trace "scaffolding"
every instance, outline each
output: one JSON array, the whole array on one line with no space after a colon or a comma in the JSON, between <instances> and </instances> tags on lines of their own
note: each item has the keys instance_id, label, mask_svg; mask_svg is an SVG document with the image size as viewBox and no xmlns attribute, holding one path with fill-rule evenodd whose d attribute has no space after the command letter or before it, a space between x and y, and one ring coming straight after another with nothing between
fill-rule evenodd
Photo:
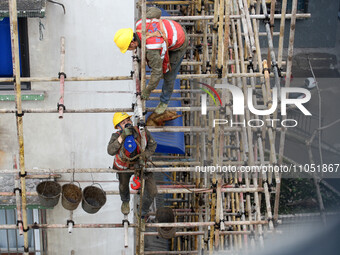
<instances>
[{"instance_id":1,"label":"scaffolding","mask_svg":"<svg viewBox=\"0 0 340 255\"><path fill-rule=\"evenodd\" d=\"M49 228L71 228L66 224L27 224L26 203L26 196L36 196L36 192L26 192L25 180L33 175L75 173L113 173L115 169L26 169L24 163L23 115L33 113L59 113L59 119L65 114L126 111L131 112L132 108L83 109L79 110L64 109L64 81L77 81L132 80L136 81L137 101L135 114L140 130L144 132L144 110L151 111L155 108L146 108L138 93L146 86L146 81L150 76L145 74L146 14L146 6L152 4L161 7L173 15L165 18L178 21L186 29L190 42L180 73L176 78L181 80L181 89L175 92L181 93L182 107L169 107L169 110L183 111L184 127L148 127L150 132L185 132L186 150L184 159L178 155L152 157L153 164L149 164L142 172L161 172L171 175L172 185L158 186L158 194L172 194L172 206L176 219L175 223L144 223L136 217L134 223L90 224L72 224L72 228L126 228L125 235L127 239L127 227L136 229L135 254L212 254L213 251L226 250L233 252L250 249L257 245L264 246L264 235L276 233L274 227L278 219L279 200L281 177L277 172L273 173L262 171L251 173L240 170L245 166L262 166L282 164L286 128L277 124L274 120L279 118L277 111L264 116L256 116L249 109L247 99L251 98L255 109L270 109L273 105L273 87L279 91L281 87L290 85L295 27L296 18L309 18L310 14L297 14L297 0L292 0L292 13L286 14L287 0L282 0L282 10L280 14L274 13L276 0L217 0L187 1L150 1L142 0L138 2L139 16L142 20L142 46L139 55L140 63L134 58L134 72L129 76L101 77L68 77L64 74L65 38L61 38L61 64L59 77L20 77L16 0L9 1L14 77L0 78L0 82L14 82L16 97L16 109L0 109L1 114L16 113L19 147L19 169L0 170L1 174L19 174L21 188L20 193L18 180L14 192L0 192L0 196L15 196L17 200L18 225L0 225L0 229L19 229L24 236L24 253L28 254L28 229ZM60 82L60 98L57 109L22 109L20 81L45 82ZM157 232L147 232L149 227L177 227L176 236L171 239L171 251L144 251L145 239L149 236L158 235ZM234 110L232 95L225 85L233 85L243 91L245 110L244 115L233 115ZM202 83L214 86L221 96L221 104L215 103L199 89ZM284 62L283 43L286 19L291 19L288 54ZM198 171L206 166L232 166L236 171L217 172ZM267 36L268 59L263 59L260 43L260 36ZM274 19L280 19L279 31L273 31ZM203 99L207 102L207 114L201 114ZM275 48L273 44L273 36L279 36L279 45ZM222 125L211 125L215 120L224 120ZM119 195L118 191L105 191L109 195ZM224 125L231 122L239 124L235 126ZM264 26L266 32L260 32L260 26ZM285 84L281 86L281 80L285 76ZM274 144L279 144L279 152ZM179 161L169 161L170 157ZM143 185L139 196L143 194ZM147 143L142 140L142 147ZM153 93L161 93L158 89Z\"/></svg>"}]
</instances>

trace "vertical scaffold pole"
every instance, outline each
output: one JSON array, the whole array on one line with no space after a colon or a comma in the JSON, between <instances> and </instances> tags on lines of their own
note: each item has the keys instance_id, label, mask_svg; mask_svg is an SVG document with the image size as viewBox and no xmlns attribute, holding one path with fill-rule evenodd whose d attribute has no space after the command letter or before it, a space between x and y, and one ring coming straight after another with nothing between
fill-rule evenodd
<instances>
[{"instance_id":1,"label":"vertical scaffold pole","mask_svg":"<svg viewBox=\"0 0 340 255\"><path fill-rule=\"evenodd\" d=\"M142 101L140 92L146 87L146 0L142 0L141 3L142 25L142 29L141 52L141 76L140 91L137 91L137 104L139 121L138 125L141 136L141 141L142 151L144 151L146 147L145 131L144 126L145 128L145 122L143 112L144 107L145 109L145 102ZM144 255L144 239L145 225L141 218L137 221L139 222L139 234L139 250L136 251L139 252L139 255ZM141 212L142 204L145 182L143 176L143 168L141 171L141 184L140 203L139 217L141 216Z\"/></svg>"},{"instance_id":2,"label":"vertical scaffold pole","mask_svg":"<svg viewBox=\"0 0 340 255\"><path fill-rule=\"evenodd\" d=\"M19 47L18 36L17 9L17 5L16 0L10 0L9 3L10 28L11 36L12 59L13 67L14 87L16 94L15 93L16 114L17 134L18 138L19 148L19 164L20 172L19 174L21 182L22 211L23 222L24 240L24 254L29 255L28 236L27 216L26 205L26 182L25 175L26 177L24 154L24 148L23 125L23 115L22 106L21 91L20 70Z\"/></svg>"},{"instance_id":3,"label":"vertical scaffold pole","mask_svg":"<svg viewBox=\"0 0 340 255\"><path fill-rule=\"evenodd\" d=\"M61 119L63 118L64 104L64 81L66 77L65 72L64 74L65 62L65 38L63 37L61 37L60 42L61 46L60 51L61 56L60 61L60 71L59 75L60 83L60 97L58 106L59 114L59 118Z\"/></svg>"},{"instance_id":4,"label":"vertical scaffold pole","mask_svg":"<svg viewBox=\"0 0 340 255\"><path fill-rule=\"evenodd\" d=\"M292 5L292 14L289 40L288 53L286 74L286 78L285 87L289 87L291 80L291 74L293 55L293 50L295 34L295 28L297 8L297 0L293 0ZM279 153L278 160L278 164L283 164L283 155L284 151L285 137L286 129L283 127L281 128L280 139ZM279 203L280 191L281 183L276 185L275 201L274 206L274 221L278 220ZM280 64L282 57L282 50L280 47L283 47L284 21L281 20L280 37L281 45L279 44L279 50ZM286 12L286 7L282 6L282 11ZM287 4L285 0L284 0L282 4ZM283 116L283 120L285 120L287 116Z\"/></svg>"}]
</instances>

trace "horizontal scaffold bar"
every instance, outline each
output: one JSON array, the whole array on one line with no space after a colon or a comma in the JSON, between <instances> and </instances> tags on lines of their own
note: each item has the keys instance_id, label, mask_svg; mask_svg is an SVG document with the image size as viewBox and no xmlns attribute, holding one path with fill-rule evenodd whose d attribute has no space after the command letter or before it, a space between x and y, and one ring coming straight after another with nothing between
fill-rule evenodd
<instances>
[{"instance_id":1,"label":"horizontal scaffold bar","mask_svg":"<svg viewBox=\"0 0 340 255\"><path fill-rule=\"evenodd\" d=\"M187 231L185 232L176 232L175 236L191 236L204 235L205 232L203 231ZM219 231L219 235L239 235L239 234L243 235L248 234L246 235L253 233L250 231ZM159 235L158 232L145 232L144 235L147 236L157 236Z\"/></svg>"},{"instance_id":2,"label":"horizontal scaffold bar","mask_svg":"<svg viewBox=\"0 0 340 255\"><path fill-rule=\"evenodd\" d=\"M77 168L53 169L44 168L40 169L26 169L27 174L57 174L78 173L118 173L122 171L110 168ZM218 167L212 166L208 167L200 166L193 167L163 167L145 168L145 172L189 172L202 171L200 172L209 171L214 171L219 172ZM222 166L236 166L237 171L241 166L245 165L243 161L224 161ZM1 169L0 174L18 174L18 170L12 169ZM258 162L254 162L254 165L260 165L270 163L266 161L264 162L256 161ZM134 173L134 170L124 170L124 173ZM163 165L163 162L156 162L159 166ZM223 173L223 169L221 166L221 170ZM224 171L228 171L226 167ZM178 164L182 164L179 161Z\"/></svg>"},{"instance_id":3,"label":"horizontal scaffold bar","mask_svg":"<svg viewBox=\"0 0 340 255\"><path fill-rule=\"evenodd\" d=\"M158 194L170 194L191 193L211 193L215 191L212 189L198 188L157 188ZM221 188L221 192L224 193L240 193L247 192L251 193L256 192L262 192L265 190L262 188L252 188L241 187L237 188ZM109 191L105 191L106 195L119 195L119 190L107 190ZM9 196L15 196L15 193L11 192L0 192L0 196L8 197ZM27 197L28 196L38 196L38 192L26 192ZM138 190L130 190L131 195L132 194L138 194Z\"/></svg>"},{"instance_id":4,"label":"horizontal scaffold bar","mask_svg":"<svg viewBox=\"0 0 340 255\"><path fill-rule=\"evenodd\" d=\"M200 252L198 251L144 251L143 253L144 255L161 254L197 254Z\"/></svg>"},{"instance_id":5,"label":"horizontal scaffold bar","mask_svg":"<svg viewBox=\"0 0 340 255\"><path fill-rule=\"evenodd\" d=\"M205 16L172 16L160 17L170 20L186 20L190 21L199 20L210 20L214 18L214 16L212 15L207 15ZM303 19L312 17L310 13L299 13L301 14L296 14L296 18L299 19ZM253 14L248 16L252 19L266 19L266 15L262 14ZM229 18L232 19L240 19L241 17L241 15L229 15ZM281 19L281 14L275 14L274 17L276 19ZM292 14L287 14L286 13L285 18L288 19L292 18Z\"/></svg>"},{"instance_id":6,"label":"horizontal scaffold bar","mask_svg":"<svg viewBox=\"0 0 340 255\"><path fill-rule=\"evenodd\" d=\"M215 222L177 222L175 223L146 223L145 226L148 227L189 227L208 226L212 226L216 224ZM251 225L268 224L268 221L224 221L224 223L226 226L237 225Z\"/></svg>"},{"instance_id":7,"label":"horizontal scaffold bar","mask_svg":"<svg viewBox=\"0 0 340 255\"><path fill-rule=\"evenodd\" d=\"M102 81L125 80L132 80L132 76L104 76L102 77L73 77L65 78L65 82L76 81ZM21 82L60 82L60 79L57 77L22 77L20 78ZM180 74L175 78L180 79L186 79L190 78L190 79L213 78L218 78L218 74ZM261 73L230 73L225 75L227 78L238 77L262 77L265 75ZM3 82L14 82L14 78L12 77L3 77L5 78L0 78L0 83ZM146 75L146 79L150 79L150 75ZM282 72L282 76L286 73Z\"/></svg>"},{"instance_id":8,"label":"horizontal scaffold bar","mask_svg":"<svg viewBox=\"0 0 340 255\"><path fill-rule=\"evenodd\" d=\"M178 222L174 223L145 223L146 227L187 227L208 226L212 226L216 224L215 222ZM72 228L124 228L123 224L119 223L109 223L105 224L74 224ZM234 225L251 225L268 224L268 221L226 221L223 223L227 226ZM29 224L30 229L47 228L68 228L68 224ZM4 225L0 225L0 229L16 229L19 227L15 224L8 224ZM136 224L129 224L129 227L136 227Z\"/></svg>"},{"instance_id":9,"label":"horizontal scaffold bar","mask_svg":"<svg viewBox=\"0 0 340 255\"><path fill-rule=\"evenodd\" d=\"M194 4L195 2L195 0L187 1L189 0L185 1L160 1L154 0L156 1L147 1L146 4L149 5L154 4L163 5L167 5L182 4L180 5L187 4Z\"/></svg>"},{"instance_id":10,"label":"horizontal scaffold bar","mask_svg":"<svg viewBox=\"0 0 340 255\"><path fill-rule=\"evenodd\" d=\"M64 113L105 113L124 112L131 112L135 111L131 108L92 108L90 109L66 109L65 108ZM181 111L185 112L200 111L202 110L201 107L169 107L166 109L173 111ZM24 114L25 113L58 113L58 109L23 109ZM7 113L16 113L16 109L0 109L0 114ZM213 110L219 110L220 108L221 107L213 106L208 106L207 109L208 111ZM154 111L156 107L149 107L145 109L148 111Z\"/></svg>"},{"instance_id":11,"label":"horizontal scaffold bar","mask_svg":"<svg viewBox=\"0 0 340 255\"><path fill-rule=\"evenodd\" d=\"M107 223L109 224L75 224L74 223L73 228L123 228L124 226L123 224L119 223L111 223L113 224ZM48 228L68 228L68 225L66 224L31 224L27 226L31 229ZM18 227L17 225L13 224L7 224L5 225L0 225L0 229L17 229ZM129 224L129 227L135 227L138 225L134 224Z\"/></svg>"},{"instance_id":12,"label":"horizontal scaffold bar","mask_svg":"<svg viewBox=\"0 0 340 255\"><path fill-rule=\"evenodd\" d=\"M135 111L131 108L90 108L88 109L66 109L65 108L64 113L104 113L125 112L131 112ZM195 112L200 111L203 109L201 107L195 106L184 106L182 107L169 107L166 109L170 111ZM32 113L30 114L37 113L58 113L58 109L42 109L36 108L38 109L22 109L23 113ZM16 113L16 109L0 109L0 114L15 113ZM208 106L206 107L207 111L214 111L219 110L222 108L218 106ZM157 107L148 107L145 109L149 112L153 112L156 108ZM268 107L261 105L257 105L256 108L259 109L265 109ZM160 130L165 127L156 127ZM167 126L166 128L163 130L167 130ZM183 128L188 128L186 127L182 127ZM176 127L176 128L180 128L180 127ZM196 127L194 128L198 128L200 127Z\"/></svg>"},{"instance_id":13,"label":"horizontal scaffold bar","mask_svg":"<svg viewBox=\"0 0 340 255\"><path fill-rule=\"evenodd\" d=\"M100 77L71 77L63 79L66 81L103 81L122 80L130 80L134 79L130 76L104 76ZM22 82L60 82L60 79L57 77L21 77L20 80ZM0 78L0 83L3 82L14 82L14 78L10 77L6 77L4 78Z\"/></svg>"},{"instance_id":14,"label":"horizontal scaffold bar","mask_svg":"<svg viewBox=\"0 0 340 255\"><path fill-rule=\"evenodd\" d=\"M165 166L169 165L174 166L186 165L190 165L194 166L196 165L200 165L200 162L196 161L154 161L151 163L152 162L147 162L147 165L150 166L154 165L155 166Z\"/></svg>"},{"instance_id":15,"label":"horizontal scaffold bar","mask_svg":"<svg viewBox=\"0 0 340 255\"><path fill-rule=\"evenodd\" d=\"M196 79L213 78L218 78L218 74L180 74L175 77L178 79ZM234 78L241 77L264 77L264 74L260 73L255 73L230 73L226 74L225 78L231 78L236 77ZM147 79L151 79L149 78L152 76L148 75L146 77ZM285 75L285 71L280 74ZM270 75L273 76L272 72Z\"/></svg>"},{"instance_id":16,"label":"horizontal scaffold bar","mask_svg":"<svg viewBox=\"0 0 340 255\"><path fill-rule=\"evenodd\" d=\"M203 38L204 36L203 34L188 34L189 37L194 37ZM261 36L267 36L267 33L263 32L259 32L258 35ZM278 32L273 32L273 36L278 36L281 34ZM228 59L227 64L231 64L231 62L234 62L235 64L235 61L231 61L229 60ZM214 35L212 34L208 34L205 36L209 37L211 37ZM247 64L247 62L250 63L248 62L250 61L245 61L245 64ZM245 36L244 32L243 34L242 32L242 36Z\"/></svg>"},{"instance_id":17,"label":"horizontal scaffold bar","mask_svg":"<svg viewBox=\"0 0 340 255\"><path fill-rule=\"evenodd\" d=\"M209 130L209 128L208 127L204 128L200 127L183 127L179 126L177 127L173 126L155 127L150 126L148 129L151 132L204 132ZM225 131L236 131L240 130L240 129L236 127L236 129L234 128L229 129L225 129Z\"/></svg>"}]
</instances>

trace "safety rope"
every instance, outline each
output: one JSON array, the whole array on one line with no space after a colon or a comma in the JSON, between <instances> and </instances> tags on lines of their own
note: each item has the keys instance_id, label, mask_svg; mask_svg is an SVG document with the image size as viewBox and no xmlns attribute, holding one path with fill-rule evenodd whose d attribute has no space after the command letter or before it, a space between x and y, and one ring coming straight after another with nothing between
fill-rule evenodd
<instances>
[{"instance_id":1,"label":"safety rope","mask_svg":"<svg viewBox=\"0 0 340 255\"><path fill-rule=\"evenodd\" d=\"M137 139L134 139L138 147L140 148L141 152L135 156L130 158L131 157L129 157L123 153L119 156L122 156L123 159L127 161L134 161L139 158L142 157L142 159L143 159L147 158L145 156L146 154L141 145L138 141ZM120 148L121 149L123 145L123 143L121 143ZM126 149L123 146L124 150Z\"/></svg>"}]
</instances>

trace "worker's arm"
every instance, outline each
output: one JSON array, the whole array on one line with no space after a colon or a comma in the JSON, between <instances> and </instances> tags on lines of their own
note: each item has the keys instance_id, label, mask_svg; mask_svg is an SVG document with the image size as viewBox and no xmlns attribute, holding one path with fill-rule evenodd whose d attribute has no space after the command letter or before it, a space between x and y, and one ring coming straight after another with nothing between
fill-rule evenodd
<instances>
[{"instance_id":1,"label":"worker's arm","mask_svg":"<svg viewBox=\"0 0 340 255\"><path fill-rule=\"evenodd\" d=\"M117 154L121 146L122 139L118 133L113 133L109 142L108 147L107 145L107 150L108 154L113 156L113 155Z\"/></svg>"},{"instance_id":2,"label":"worker's arm","mask_svg":"<svg viewBox=\"0 0 340 255\"><path fill-rule=\"evenodd\" d=\"M160 50L146 50L146 56L149 65L152 70L151 71L151 76L148 84L147 87L148 90L151 91L153 90L158 86L159 82L163 75L163 67L162 69L163 61L160 55Z\"/></svg>"},{"instance_id":3,"label":"worker's arm","mask_svg":"<svg viewBox=\"0 0 340 255\"><path fill-rule=\"evenodd\" d=\"M146 129L147 141L147 145L145 151L145 156L148 157L149 157L155 152L157 145L156 141L155 141L150 132Z\"/></svg>"}]
</instances>

